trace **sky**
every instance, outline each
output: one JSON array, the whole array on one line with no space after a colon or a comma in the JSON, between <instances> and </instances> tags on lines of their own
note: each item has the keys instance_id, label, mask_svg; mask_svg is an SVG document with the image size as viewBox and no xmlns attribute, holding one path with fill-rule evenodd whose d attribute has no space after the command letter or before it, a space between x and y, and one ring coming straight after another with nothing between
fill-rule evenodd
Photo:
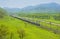
<instances>
[{"instance_id":1,"label":"sky","mask_svg":"<svg viewBox=\"0 0 60 39\"><path fill-rule=\"evenodd\" d=\"M55 2L60 4L60 0L0 0L0 7L4 7L13 8L22 8L28 6L32 6L40 4L48 3Z\"/></svg>"}]
</instances>

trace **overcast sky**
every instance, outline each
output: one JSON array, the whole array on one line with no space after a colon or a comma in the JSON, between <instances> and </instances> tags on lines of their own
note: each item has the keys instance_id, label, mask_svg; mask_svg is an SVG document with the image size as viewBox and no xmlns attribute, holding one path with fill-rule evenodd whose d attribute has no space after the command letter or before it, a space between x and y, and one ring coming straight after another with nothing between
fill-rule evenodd
<instances>
[{"instance_id":1,"label":"overcast sky","mask_svg":"<svg viewBox=\"0 0 60 39\"><path fill-rule=\"evenodd\" d=\"M28 6L32 6L40 4L44 3L42 4L46 3L55 2L60 4L60 0L0 0L0 7L4 7L15 8L22 8Z\"/></svg>"}]
</instances>

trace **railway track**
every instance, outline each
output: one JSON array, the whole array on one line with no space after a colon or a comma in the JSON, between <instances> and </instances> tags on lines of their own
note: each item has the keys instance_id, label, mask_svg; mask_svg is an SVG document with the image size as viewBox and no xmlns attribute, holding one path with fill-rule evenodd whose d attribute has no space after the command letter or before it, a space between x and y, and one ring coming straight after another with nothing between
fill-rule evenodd
<instances>
[{"instance_id":1,"label":"railway track","mask_svg":"<svg viewBox=\"0 0 60 39\"><path fill-rule=\"evenodd\" d=\"M11 16L13 17L21 20L27 22L35 25L40 26L40 23L32 22L31 20L27 20L27 19L15 16Z\"/></svg>"}]
</instances>

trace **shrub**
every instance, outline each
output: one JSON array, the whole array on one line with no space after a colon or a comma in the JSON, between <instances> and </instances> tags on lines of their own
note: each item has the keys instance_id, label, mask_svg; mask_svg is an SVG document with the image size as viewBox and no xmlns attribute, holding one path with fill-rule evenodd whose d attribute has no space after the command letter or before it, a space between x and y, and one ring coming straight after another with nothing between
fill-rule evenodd
<instances>
[{"instance_id":1,"label":"shrub","mask_svg":"<svg viewBox=\"0 0 60 39\"><path fill-rule=\"evenodd\" d=\"M1 25L0 28L0 39L5 39L8 34L8 27L7 27L3 25Z\"/></svg>"},{"instance_id":2,"label":"shrub","mask_svg":"<svg viewBox=\"0 0 60 39\"><path fill-rule=\"evenodd\" d=\"M19 35L19 38L22 39L25 37L25 30L21 29L17 31Z\"/></svg>"}]
</instances>

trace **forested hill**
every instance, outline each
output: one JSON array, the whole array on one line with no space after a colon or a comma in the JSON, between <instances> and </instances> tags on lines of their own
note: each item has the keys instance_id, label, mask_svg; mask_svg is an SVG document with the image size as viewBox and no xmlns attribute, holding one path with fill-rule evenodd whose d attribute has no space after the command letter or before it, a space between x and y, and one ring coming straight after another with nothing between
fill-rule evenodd
<instances>
[{"instance_id":1,"label":"forested hill","mask_svg":"<svg viewBox=\"0 0 60 39\"><path fill-rule=\"evenodd\" d=\"M60 4L54 3L49 3L47 4L40 4L35 6L31 6L25 7L20 10L23 12L36 12L34 13L38 12L37 13L43 12L41 13L51 13L60 12Z\"/></svg>"},{"instance_id":2,"label":"forested hill","mask_svg":"<svg viewBox=\"0 0 60 39\"><path fill-rule=\"evenodd\" d=\"M6 16L7 15L7 11L5 9L1 8L0 9L0 18L2 18Z\"/></svg>"}]
</instances>

